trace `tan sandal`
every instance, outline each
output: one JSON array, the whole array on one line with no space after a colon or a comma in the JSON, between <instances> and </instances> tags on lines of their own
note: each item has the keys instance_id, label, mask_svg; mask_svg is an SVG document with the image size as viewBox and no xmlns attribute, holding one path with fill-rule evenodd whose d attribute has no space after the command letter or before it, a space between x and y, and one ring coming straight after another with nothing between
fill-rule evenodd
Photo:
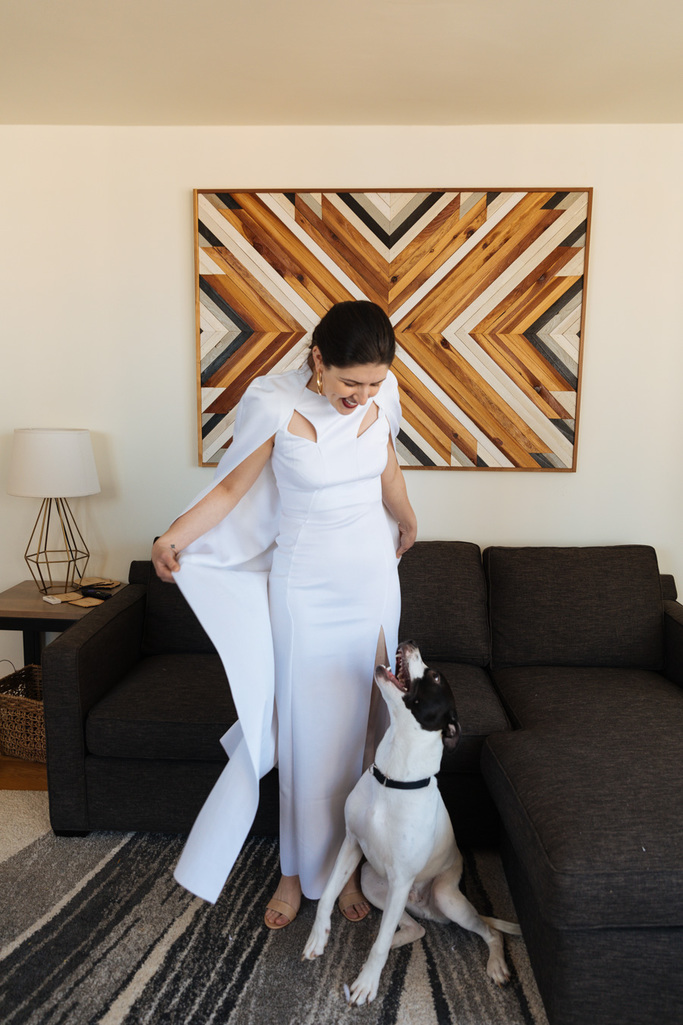
<instances>
[{"instance_id":1,"label":"tan sandal","mask_svg":"<svg viewBox=\"0 0 683 1025\"><path fill-rule=\"evenodd\" d=\"M355 923L362 921L369 913L370 909L368 900L361 891L352 891L340 896L338 900L338 907L343 916L349 921ZM367 909L364 914L357 917L351 917L346 913L348 908L358 904L363 904L367 905Z\"/></svg>"},{"instance_id":2,"label":"tan sandal","mask_svg":"<svg viewBox=\"0 0 683 1025\"><path fill-rule=\"evenodd\" d=\"M270 910L274 911L278 914L288 918L288 921L282 924L274 924L268 921L264 915L264 921L267 927L273 930L278 930L284 928L292 922L298 914L298 910L288 903L273 897L267 905L267 911Z\"/></svg>"}]
</instances>

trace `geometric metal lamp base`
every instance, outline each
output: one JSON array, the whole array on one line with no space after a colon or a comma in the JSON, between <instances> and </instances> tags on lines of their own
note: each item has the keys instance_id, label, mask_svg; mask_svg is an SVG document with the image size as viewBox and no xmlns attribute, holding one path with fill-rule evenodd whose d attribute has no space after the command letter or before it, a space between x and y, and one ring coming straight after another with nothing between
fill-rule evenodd
<instances>
[{"instance_id":1,"label":"geometric metal lamp base","mask_svg":"<svg viewBox=\"0 0 683 1025\"><path fill-rule=\"evenodd\" d=\"M25 553L25 560L40 591L45 594L56 591L69 591L80 584L89 558L89 552L66 499L62 498L44 498ZM30 552L35 539L37 546L36 551Z\"/></svg>"}]
</instances>

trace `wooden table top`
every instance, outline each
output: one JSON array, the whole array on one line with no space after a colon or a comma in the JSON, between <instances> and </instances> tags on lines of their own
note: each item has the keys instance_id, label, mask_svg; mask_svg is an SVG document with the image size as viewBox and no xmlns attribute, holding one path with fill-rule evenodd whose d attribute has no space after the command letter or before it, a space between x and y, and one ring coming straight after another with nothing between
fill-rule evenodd
<instances>
[{"instance_id":1,"label":"wooden table top","mask_svg":"<svg viewBox=\"0 0 683 1025\"><path fill-rule=\"evenodd\" d=\"M75 606L67 603L53 604L43 601L43 595L33 580L26 580L0 593L0 619L34 620L48 620L73 622L81 618L89 612L90 608ZM113 588L111 593L116 593L125 583Z\"/></svg>"}]
</instances>

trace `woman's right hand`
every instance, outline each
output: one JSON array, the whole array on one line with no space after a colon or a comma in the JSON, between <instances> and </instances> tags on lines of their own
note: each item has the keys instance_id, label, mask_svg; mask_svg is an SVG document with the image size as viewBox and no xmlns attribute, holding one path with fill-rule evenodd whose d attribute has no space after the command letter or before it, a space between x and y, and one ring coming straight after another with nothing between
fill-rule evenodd
<instances>
[{"instance_id":1,"label":"woman's right hand","mask_svg":"<svg viewBox=\"0 0 683 1025\"><path fill-rule=\"evenodd\" d=\"M171 544L162 537L155 542L152 549L152 562L157 575L163 582L170 583L175 583L174 574L181 568L178 559L179 552Z\"/></svg>"},{"instance_id":2,"label":"woman's right hand","mask_svg":"<svg viewBox=\"0 0 683 1025\"><path fill-rule=\"evenodd\" d=\"M152 549L152 562L159 578L164 582L175 583L174 576L180 568L179 556L192 542L214 527L228 515L254 483L265 466L272 452L274 435L251 453L234 469L220 481L193 506L176 520L171 525L155 542Z\"/></svg>"}]
</instances>

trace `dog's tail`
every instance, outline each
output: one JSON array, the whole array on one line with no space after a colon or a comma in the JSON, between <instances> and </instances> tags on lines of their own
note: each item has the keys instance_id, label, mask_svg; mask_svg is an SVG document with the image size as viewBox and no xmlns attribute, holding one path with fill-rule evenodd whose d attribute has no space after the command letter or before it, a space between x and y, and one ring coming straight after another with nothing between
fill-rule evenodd
<instances>
[{"instance_id":1,"label":"dog's tail","mask_svg":"<svg viewBox=\"0 0 683 1025\"><path fill-rule=\"evenodd\" d=\"M501 932L512 935L521 935L521 927L517 924L482 915L481 918L490 926Z\"/></svg>"}]
</instances>

